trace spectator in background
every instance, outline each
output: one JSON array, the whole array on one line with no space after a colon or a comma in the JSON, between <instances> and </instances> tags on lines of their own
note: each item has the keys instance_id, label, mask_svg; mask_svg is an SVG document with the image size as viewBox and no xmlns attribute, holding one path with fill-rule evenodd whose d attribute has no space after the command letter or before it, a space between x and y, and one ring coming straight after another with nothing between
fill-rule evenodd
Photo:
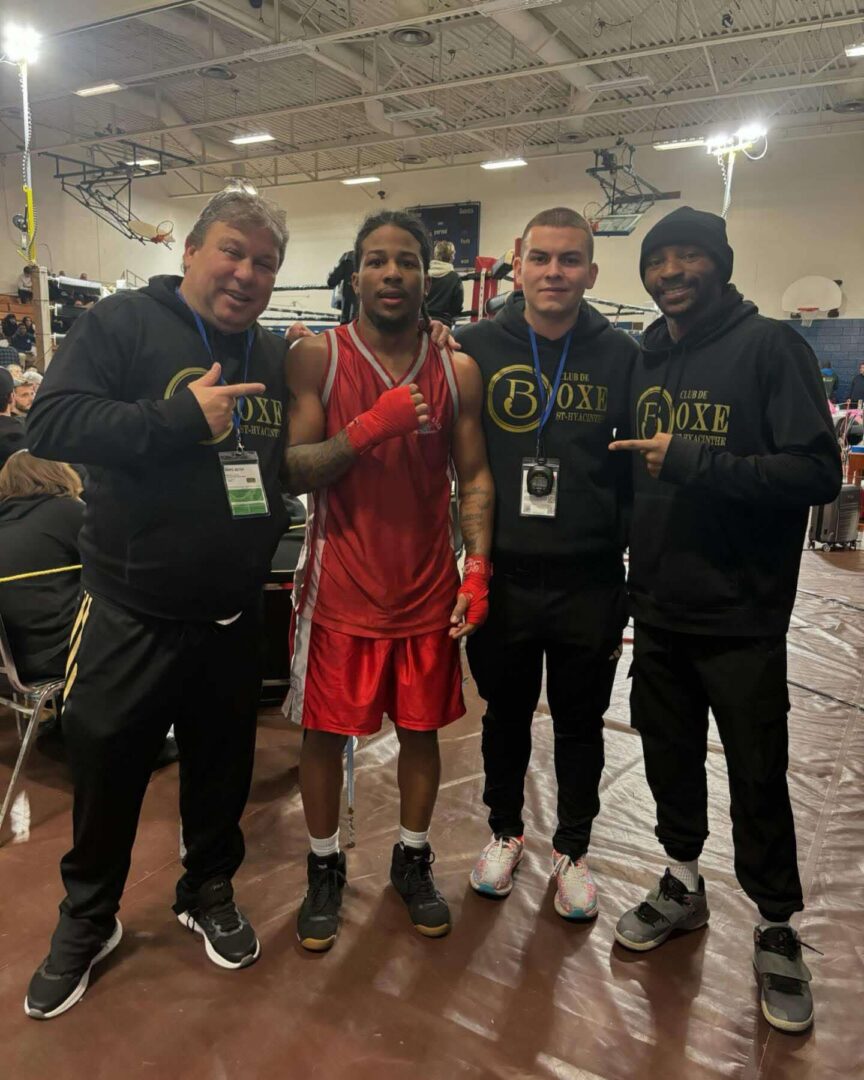
<instances>
[{"instance_id":1,"label":"spectator in background","mask_svg":"<svg viewBox=\"0 0 864 1080\"><path fill-rule=\"evenodd\" d=\"M426 300L426 305L430 318L438 320L451 327L461 313L463 305L463 285L461 279L454 269L455 247L450 241L438 241L434 248L434 257L431 262L429 271L430 285Z\"/></svg>"},{"instance_id":2,"label":"spectator in background","mask_svg":"<svg viewBox=\"0 0 864 1080\"><path fill-rule=\"evenodd\" d=\"M0 338L0 367L7 368L12 365L19 365L19 356L17 350L12 347L4 336Z\"/></svg>"},{"instance_id":3,"label":"spectator in background","mask_svg":"<svg viewBox=\"0 0 864 1080\"><path fill-rule=\"evenodd\" d=\"M35 458L22 448L11 456L0 473L0 579L15 576L16 580L0 583L0 610L21 677L27 682L63 677L69 636L75 616L80 590L80 558L78 536L84 517L81 480L69 465Z\"/></svg>"},{"instance_id":4,"label":"spectator in background","mask_svg":"<svg viewBox=\"0 0 864 1080\"><path fill-rule=\"evenodd\" d=\"M18 325L9 343L18 353L29 353L33 349L35 342L35 337L30 337L23 323Z\"/></svg>"},{"instance_id":5,"label":"spectator in background","mask_svg":"<svg viewBox=\"0 0 864 1080\"><path fill-rule=\"evenodd\" d=\"M36 331L35 324L30 316L23 316L21 323L30 341L31 347L35 345Z\"/></svg>"},{"instance_id":6,"label":"spectator in background","mask_svg":"<svg viewBox=\"0 0 864 1080\"><path fill-rule=\"evenodd\" d=\"M24 423L30 411L36 392L36 384L24 372L13 378L12 415Z\"/></svg>"},{"instance_id":7,"label":"spectator in background","mask_svg":"<svg viewBox=\"0 0 864 1080\"><path fill-rule=\"evenodd\" d=\"M24 444L24 426L20 420L13 416L11 410L14 388L14 379L6 367L0 367L0 467L5 464L7 458Z\"/></svg>"},{"instance_id":8,"label":"spectator in background","mask_svg":"<svg viewBox=\"0 0 864 1080\"><path fill-rule=\"evenodd\" d=\"M352 280L355 270L354 256L353 251L347 251L340 258L336 266L327 277L327 287L334 288L341 286L342 292L342 303L339 323L344 324L351 322L358 316L359 306L357 297L352 284Z\"/></svg>"},{"instance_id":9,"label":"spectator in background","mask_svg":"<svg viewBox=\"0 0 864 1080\"><path fill-rule=\"evenodd\" d=\"M79 280L83 280L85 281L89 280L88 276L85 272L81 272L79 275Z\"/></svg>"},{"instance_id":10,"label":"spectator in background","mask_svg":"<svg viewBox=\"0 0 864 1080\"><path fill-rule=\"evenodd\" d=\"M33 292L32 273L35 268L28 265L23 270L17 281L18 298L20 303L28 303L32 298Z\"/></svg>"},{"instance_id":11,"label":"spectator in background","mask_svg":"<svg viewBox=\"0 0 864 1080\"><path fill-rule=\"evenodd\" d=\"M10 340L14 335L18 326L18 322L16 316L10 312L2 319L2 332L5 339Z\"/></svg>"},{"instance_id":12,"label":"spectator in background","mask_svg":"<svg viewBox=\"0 0 864 1080\"><path fill-rule=\"evenodd\" d=\"M853 407L857 407L858 402L864 399L864 362L860 362L858 372L853 376L848 397L848 402ZM0 356L0 363L2 363L2 356Z\"/></svg>"},{"instance_id":13,"label":"spectator in background","mask_svg":"<svg viewBox=\"0 0 864 1080\"><path fill-rule=\"evenodd\" d=\"M822 381L824 386L827 399L832 403L836 403L839 379L832 366L830 361L826 361L821 368Z\"/></svg>"}]
</instances>

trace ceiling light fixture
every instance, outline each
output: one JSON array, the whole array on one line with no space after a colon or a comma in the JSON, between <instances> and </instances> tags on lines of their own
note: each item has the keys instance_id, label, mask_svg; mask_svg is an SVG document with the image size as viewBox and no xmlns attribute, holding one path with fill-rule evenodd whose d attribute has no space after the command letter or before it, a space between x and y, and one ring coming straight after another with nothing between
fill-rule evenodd
<instances>
[{"instance_id":1,"label":"ceiling light fixture","mask_svg":"<svg viewBox=\"0 0 864 1080\"><path fill-rule=\"evenodd\" d=\"M159 166L161 162L157 159L143 158L138 160L126 161L123 163L128 166L146 167L150 167Z\"/></svg>"},{"instance_id":2,"label":"ceiling light fixture","mask_svg":"<svg viewBox=\"0 0 864 1080\"><path fill-rule=\"evenodd\" d=\"M671 150L691 148L705 145L705 138L685 138L660 142L653 144L654 150Z\"/></svg>"},{"instance_id":3,"label":"ceiling light fixture","mask_svg":"<svg viewBox=\"0 0 864 1080\"><path fill-rule=\"evenodd\" d=\"M424 107L408 108L387 113L385 113L385 119L389 121L411 121L434 118L441 115L441 109L433 106Z\"/></svg>"},{"instance_id":4,"label":"ceiling light fixture","mask_svg":"<svg viewBox=\"0 0 864 1080\"><path fill-rule=\"evenodd\" d=\"M864 42L860 42L845 48L845 55L850 58L864 57Z\"/></svg>"},{"instance_id":5,"label":"ceiling light fixture","mask_svg":"<svg viewBox=\"0 0 864 1080\"><path fill-rule=\"evenodd\" d=\"M560 3L562 0L486 0L475 7L475 12L482 14L497 14L526 9L550 6Z\"/></svg>"},{"instance_id":6,"label":"ceiling light fixture","mask_svg":"<svg viewBox=\"0 0 864 1080\"><path fill-rule=\"evenodd\" d=\"M14 63L34 63L38 58L38 52L41 41L41 34L32 27L9 24L4 29L2 49L6 59Z\"/></svg>"},{"instance_id":7,"label":"ceiling light fixture","mask_svg":"<svg viewBox=\"0 0 864 1080\"><path fill-rule=\"evenodd\" d=\"M238 76L226 66L217 64L215 65L208 65L198 69L197 74L201 77L219 81L232 81Z\"/></svg>"},{"instance_id":8,"label":"ceiling light fixture","mask_svg":"<svg viewBox=\"0 0 864 1080\"><path fill-rule=\"evenodd\" d=\"M389 40L395 44L407 47L423 47L431 45L435 39L435 35L430 31L420 27L413 26L397 28L388 33Z\"/></svg>"},{"instance_id":9,"label":"ceiling light fixture","mask_svg":"<svg viewBox=\"0 0 864 1080\"><path fill-rule=\"evenodd\" d=\"M116 92L125 89L125 85L115 82L107 82L105 83L79 89L74 91L77 96L86 97Z\"/></svg>"},{"instance_id":10,"label":"ceiling light fixture","mask_svg":"<svg viewBox=\"0 0 864 1080\"><path fill-rule=\"evenodd\" d=\"M602 92L608 90L619 90L641 86L653 85L653 77L646 75L628 75L610 79L597 81L585 84L584 88L596 92Z\"/></svg>"},{"instance_id":11,"label":"ceiling light fixture","mask_svg":"<svg viewBox=\"0 0 864 1080\"><path fill-rule=\"evenodd\" d=\"M275 137L271 134L267 133L252 134L237 136L229 140L233 145L248 145L265 142L274 141Z\"/></svg>"},{"instance_id":12,"label":"ceiling light fixture","mask_svg":"<svg viewBox=\"0 0 864 1080\"><path fill-rule=\"evenodd\" d=\"M380 182L381 177L372 175L371 176L357 177L352 177L341 180L341 183L348 186L365 184L367 183Z\"/></svg>"},{"instance_id":13,"label":"ceiling light fixture","mask_svg":"<svg viewBox=\"0 0 864 1080\"><path fill-rule=\"evenodd\" d=\"M512 168L526 166L528 161L520 157L506 159L494 160L481 163L481 167L485 170L495 170Z\"/></svg>"}]
</instances>

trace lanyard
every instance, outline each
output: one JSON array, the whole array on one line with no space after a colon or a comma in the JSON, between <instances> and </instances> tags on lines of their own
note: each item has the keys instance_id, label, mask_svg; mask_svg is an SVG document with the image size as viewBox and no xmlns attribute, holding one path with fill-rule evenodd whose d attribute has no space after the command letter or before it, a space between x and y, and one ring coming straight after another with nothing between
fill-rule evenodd
<instances>
[{"instance_id":1,"label":"lanyard","mask_svg":"<svg viewBox=\"0 0 864 1080\"><path fill-rule=\"evenodd\" d=\"M534 368L538 389L538 396L541 403L541 414L538 425L537 434L537 457L539 461L544 456L541 452L542 438L543 431L550 417L556 401L569 351L572 335L572 329L567 333L552 387L551 392L547 397L541 369L536 336L534 328L529 325L528 329L532 348Z\"/></svg>"},{"instance_id":2,"label":"lanyard","mask_svg":"<svg viewBox=\"0 0 864 1080\"><path fill-rule=\"evenodd\" d=\"M197 311L191 307L183 296L178 287L176 293L189 309L194 319L198 331L212 362L216 362L210 340L204 323ZM240 426L242 414L245 404L245 397L238 397L235 401L235 405L232 414L232 423L234 430L238 452L244 449L240 432ZM254 328L249 328L245 333L245 349L243 383L248 382L249 361L254 341ZM220 376L220 385L227 385L224 378Z\"/></svg>"}]
</instances>

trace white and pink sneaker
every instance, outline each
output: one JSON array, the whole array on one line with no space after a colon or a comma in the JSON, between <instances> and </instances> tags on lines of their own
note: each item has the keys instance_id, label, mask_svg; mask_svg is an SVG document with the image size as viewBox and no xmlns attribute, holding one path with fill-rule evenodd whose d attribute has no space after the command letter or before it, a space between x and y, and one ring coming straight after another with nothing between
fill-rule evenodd
<instances>
[{"instance_id":1,"label":"white and pink sneaker","mask_svg":"<svg viewBox=\"0 0 864 1080\"><path fill-rule=\"evenodd\" d=\"M556 889L554 903L556 912L566 920L589 920L595 918L598 913L597 887L589 869L586 856L574 861L568 856L553 850L554 863L552 877L556 879Z\"/></svg>"},{"instance_id":2,"label":"white and pink sneaker","mask_svg":"<svg viewBox=\"0 0 864 1080\"><path fill-rule=\"evenodd\" d=\"M472 870L469 879L472 888L479 893L490 896L505 897L511 892L513 885L513 873L523 857L524 849L524 839L505 837L497 838L493 837L481 853Z\"/></svg>"}]
</instances>

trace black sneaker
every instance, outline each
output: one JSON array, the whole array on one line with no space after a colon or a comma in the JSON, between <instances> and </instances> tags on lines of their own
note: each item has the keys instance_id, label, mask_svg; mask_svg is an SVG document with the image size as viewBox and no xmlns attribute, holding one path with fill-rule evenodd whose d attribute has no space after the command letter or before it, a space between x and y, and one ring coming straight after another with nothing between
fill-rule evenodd
<instances>
[{"instance_id":1,"label":"black sneaker","mask_svg":"<svg viewBox=\"0 0 864 1080\"><path fill-rule=\"evenodd\" d=\"M435 887L431 867L435 857L428 844L422 849L404 848L400 842L394 845L391 867L391 883L404 900L415 928L423 935L429 937L442 937L451 930L451 919L447 902Z\"/></svg>"},{"instance_id":2,"label":"black sneaker","mask_svg":"<svg viewBox=\"0 0 864 1080\"><path fill-rule=\"evenodd\" d=\"M813 1023L813 1002L809 984L812 976L802 958L801 948L803 943L790 926L769 927L761 931L757 926L754 931L754 955L753 962L760 988L761 1008L766 1019L774 1028L793 1033L806 1031Z\"/></svg>"},{"instance_id":3,"label":"black sneaker","mask_svg":"<svg viewBox=\"0 0 864 1080\"><path fill-rule=\"evenodd\" d=\"M92 957L76 970L67 972L56 970L49 954L31 978L24 1004L25 1013L33 1019L45 1020L58 1016L69 1009L82 998L88 986L91 968L114 950L122 938L122 927L120 921L115 919L114 929L106 939L95 945Z\"/></svg>"},{"instance_id":4,"label":"black sneaker","mask_svg":"<svg viewBox=\"0 0 864 1080\"><path fill-rule=\"evenodd\" d=\"M346 860L343 851L329 856L319 856L309 852L307 860L308 891L299 911L297 925L297 936L302 946L311 951L322 952L331 948L337 936L342 895L346 882Z\"/></svg>"},{"instance_id":5,"label":"black sneaker","mask_svg":"<svg viewBox=\"0 0 864 1080\"><path fill-rule=\"evenodd\" d=\"M229 969L237 969L247 967L256 961L260 954L260 945L254 930L233 901L233 889L230 879L219 877L204 883L198 891L195 904L187 907L178 903L173 908L180 923L190 930L203 935L207 956L218 966Z\"/></svg>"}]
</instances>

